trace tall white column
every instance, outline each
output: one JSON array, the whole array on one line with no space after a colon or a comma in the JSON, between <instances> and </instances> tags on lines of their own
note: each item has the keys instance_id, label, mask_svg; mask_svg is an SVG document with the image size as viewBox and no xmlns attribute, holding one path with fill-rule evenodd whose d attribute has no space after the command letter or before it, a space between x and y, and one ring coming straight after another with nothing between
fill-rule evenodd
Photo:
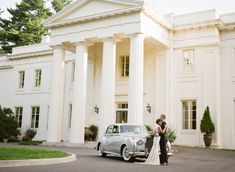
<instances>
[{"instance_id":1,"label":"tall white column","mask_svg":"<svg viewBox=\"0 0 235 172\"><path fill-rule=\"evenodd\" d=\"M51 99L48 123L48 129L47 142L60 142L61 140L62 121L63 107L64 84L64 56L65 52L62 46L55 46L54 49L54 55L53 70L51 94Z\"/></svg>"},{"instance_id":2,"label":"tall white column","mask_svg":"<svg viewBox=\"0 0 235 172\"><path fill-rule=\"evenodd\" d=\"M215 61L215 66L216 64L215 71L216 75L215 76L215 82L216 84L215 89L216 101L216 111L215 128L215 136L216 134L215 140L217 147L221 148L222 146L222 137L221 133L223 132L221 129L221 116L222 112L221 107L222 103L221 102L221 82L221 60L220 60L221 58L220 53L221 55L220 47L218 47L216 52Z\"/></svg>"},{"instance_id":3,"label":"tall white column","mask_svg":"<svg viewBox=\"0 0 235 172\"><path fill-rule=\"evenodd\" d=\"M84 143L84 131L85 123L86 103L86 95L87 79L88 51L87 47L85 43L78 43L76 47L76 51L75 70L75 74L73 90L73 102L71 124L70 143Z\"/></svg>"},{"instance_id":4,"label":"tall white column","mask_svg":"<svg viewBox=\"0 0 235 172\"><path fill-rule=\"evenodd\" d=\"M130 62L129 83L129 91L128 100L129 98L128 105L128 123L143 124L143 76L144 56L144 35L142 34L132 34L130 38Z\"/></svg>"},{"instance_id":5,"label":"tall white column","mask_svg":"<svg viewBox=\"0 0 235 172\"><path fill-rule=\"evenodd\" d=\"M101 98L100 111L99 116L100 114L99 120L100 118L99 127L99 137L101 137L104 133L107 126L114 123L115 121L115 75L116 55L116 43L114 39L112 38L105 38L103 44L103 52L102 69L101 90Z\"/></svg>"}]
</instances>

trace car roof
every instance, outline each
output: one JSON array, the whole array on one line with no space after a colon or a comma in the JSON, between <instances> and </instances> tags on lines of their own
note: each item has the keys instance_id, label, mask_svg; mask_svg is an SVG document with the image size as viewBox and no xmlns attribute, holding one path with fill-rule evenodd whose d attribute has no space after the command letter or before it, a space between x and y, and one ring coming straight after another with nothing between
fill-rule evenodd
<instances>
[{"instance_id":1,"label":"car roof","mask_svg":"<svg viewBox=\"0 0 235 172\"><path fill-rule=\"evenodd\" d=\"M113 126L111 125L119 126L127 126L125 125L132 126L145 126L142 124L136 124L122 123L118 123L116 124L112 124L108 126Z\"/></svg>"}]
</instances>

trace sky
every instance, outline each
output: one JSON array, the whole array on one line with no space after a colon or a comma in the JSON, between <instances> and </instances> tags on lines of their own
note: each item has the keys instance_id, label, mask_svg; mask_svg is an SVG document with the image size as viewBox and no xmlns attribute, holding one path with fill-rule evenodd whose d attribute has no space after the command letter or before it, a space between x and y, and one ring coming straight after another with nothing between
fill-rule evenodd
<instances>
[{"instance_id":1,"label":"sky","mask_svg":"<svg viewBox=\"0 0 235 172\"><path fill-rule=\"evenodd\" d=\"M201 11L211 9L216 9L218 14L228 13L233 12L235 12L235 0L154 0L158 2L158 12L161 14L174 13L177 15L193 12L197 11ZM16 2L20 2L22 0L0 0L0 8L5 11L6 11L6 8L14 8ZM9 16L10 15L5 12L2 15L4 18ZM46 1L51 1L49 0L48 0Z\"/></svg>"}]
</instances>

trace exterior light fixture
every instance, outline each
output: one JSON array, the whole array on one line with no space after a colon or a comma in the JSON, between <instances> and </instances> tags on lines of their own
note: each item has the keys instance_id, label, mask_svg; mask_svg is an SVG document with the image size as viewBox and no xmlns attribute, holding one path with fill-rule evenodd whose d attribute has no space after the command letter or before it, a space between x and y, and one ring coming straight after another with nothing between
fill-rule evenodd
<instances>
[{"instance_id":1,"label":"exterior light fixture","mask_svg":"<svg viewBox=\"0 0 235 172\"><path fill-rule=\"evenodd\" d=\"M151 107L148 102L148 106L147 104L146 108L149 113L151 113Z\"/></svg>"},{"instance_id":2,"label":"exterior light fixture","mask_svg":"<svg viewBox=\"0 0 235 172\"><path fill-rule=\"evenodd\" d=\"M99 113L99 109L97 105L95 105L94 110L97 114Z\"/></svg>"}]
</instances>

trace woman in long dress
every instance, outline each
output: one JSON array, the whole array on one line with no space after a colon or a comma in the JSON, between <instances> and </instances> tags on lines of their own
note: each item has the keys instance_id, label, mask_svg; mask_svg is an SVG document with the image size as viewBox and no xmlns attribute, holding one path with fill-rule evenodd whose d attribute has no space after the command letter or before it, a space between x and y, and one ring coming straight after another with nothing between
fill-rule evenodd
<instances>
[{"instance_id":1,"label":"woman in long dress","mask_svg":"<svg viewBox=\"0 0 235 172\"><path fill-rule=\"evenodd\" d=\"M153 132L154 137L153 141L153 145L151 149L150 153L147 159L144 164L155 165L160 165L159 150L159 144L160 138L159 133L164 133L166 129L166 126L162 131L161 126L161 121L162 120L158 119L156 121L156 126Z\"/></svg>"}]
</instances>

